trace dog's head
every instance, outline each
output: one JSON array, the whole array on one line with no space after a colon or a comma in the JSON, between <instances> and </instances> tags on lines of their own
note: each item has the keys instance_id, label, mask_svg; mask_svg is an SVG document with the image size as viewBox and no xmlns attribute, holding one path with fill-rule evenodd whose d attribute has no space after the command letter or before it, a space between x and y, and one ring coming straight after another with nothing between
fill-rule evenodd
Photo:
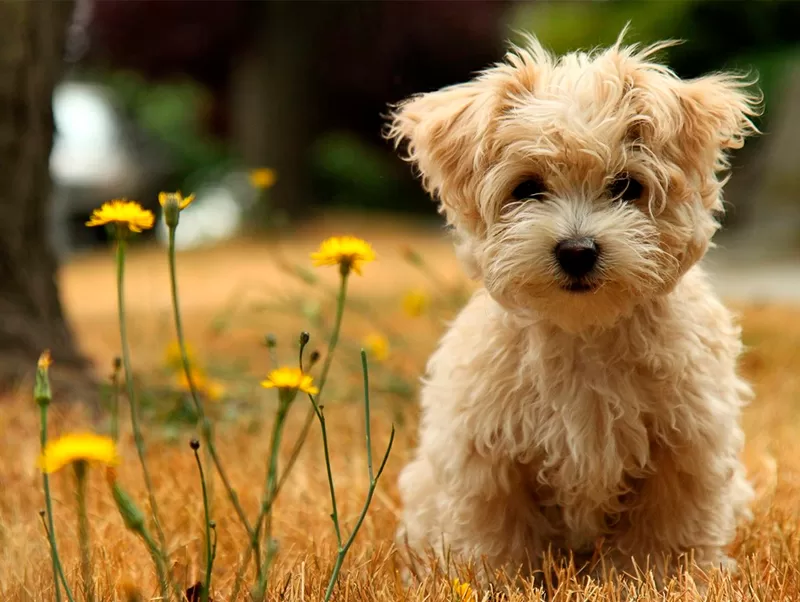
<instances>
[{"instance_id":1,"label":"dog's head","mask_svg":"<svg viewBox=\"0 0 800 602\"><path fill-rule=\"evenodd\" d=\"M502 63L487 70L471 81L407 99L394 110L388 135L397 143L407 142L406 158L418 168L425 188L441 201L441 209L457 232L460 257L498 302L515 313L534 311L569 329L579 329L591 324L610 324L643 300L670 291L683 273L703 256L718 225L713 215L722 210L721 173L728 168L727 150L741 147L746 136L756 131L749 118L757 113L758 98L747 92L748 82L728 73L683 81L667 68L652 61L654 53L673 44L665 42L642 49L622 45L621 40L605 51L553 57L532 38L526 48L515 48Z\"/></svg>"}]
</instances>

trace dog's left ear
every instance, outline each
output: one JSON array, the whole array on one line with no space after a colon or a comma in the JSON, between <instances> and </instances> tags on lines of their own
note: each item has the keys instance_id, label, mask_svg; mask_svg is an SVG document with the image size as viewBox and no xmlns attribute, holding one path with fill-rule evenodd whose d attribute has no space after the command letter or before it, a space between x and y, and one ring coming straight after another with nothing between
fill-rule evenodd
<instances>
[{"instance_id":1,"label":"dog's left ear","mask_svg":"<svg viewBox=\"0 0 800 602\"><path fill-rule=\"evenodd\" d=\"M715 172L728 168L727 151L742 147L747 136L759 132L750 118L760 114L761 96L747 89L752 84L737 76L724 74L716 74L682 82L677 91L682 109L681 145L693 164L702 169L712 165Z\"/></svg>"}]
</instances>

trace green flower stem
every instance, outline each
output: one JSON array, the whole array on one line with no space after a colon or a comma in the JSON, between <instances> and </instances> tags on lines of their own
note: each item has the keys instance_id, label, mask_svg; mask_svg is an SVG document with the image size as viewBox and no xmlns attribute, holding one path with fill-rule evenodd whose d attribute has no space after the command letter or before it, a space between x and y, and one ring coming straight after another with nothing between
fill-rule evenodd
<instances>
[{"instance_id":1,"label":"green flower stem","mask_svg":"<svg viewBox=\"0 0 800 602\"><path fill-rule=\"evenodd\" d=\"M256 532L251 525L241 505L237 494L232 486L214 445L213 430L211 424L207 419L194 382L187 353L180 310L177 282L175 242L175 226L170 226L169 231L169 243L168 248L171 291L173 314L183 367L186 375L191 395L201 423L201 436L211 459L220 477L240 521L246 530L249 542L260 561L260 554Z\"/></svg>"},{"instance_id":2,"label":"green flower stem","mask_svg":"<svg viewBox=\"0 0 800 602\"><path fill-rule=\"evenodd\" d=\"M346 303L348 278L350 270L349 266L343 264L340 268L340 283L338 295L335 322L328 342L325 361L322 369L318 387L317 399L320 398L329 373L334 353L338 343ZM297 460L306 440L316 414L312 406L306 415L300 435L296 441L286 465L285 469L280 476L275 489L273 498L263 505L255 529L260 533L260 528L265 517L271 510L274 502ZM245 554L244 560L237 572L231 599L235 599L238 595L245 570L250 560L250 549ZM260 579L256 582L260 584Z\"/></svg>"},{"instance_id":3,"label":"green flower stem","mask_svg":"<svg viewBox=\"0 0 800 602\"><path fill-rule=\"evenodd\" d=\"M193 449L200 477L203 498L205 525L206 547L206 564L205 585L201 593L201 602L208 602L211 580L214 557L214 553L212 549L210 509L204 473L201 461L198 453L194 446L198 442L193 440Z\"/></svg>"},{"instance_id":4,"label":"green flower stem","mask_svg":"<svg viewBox=\"0 0 800 602\"><path fill-rule=\"evenodd\" d=\"M85 600L91 602L95 601L92 571L89 523L86 502L86 480L88 465L84 460L73 463L77 482L76 497L78 520L78 536L81 559L81 573Z\"/></svg>"},{"instance_id":5,"label":"green flower stem","mask_svg":"<svg viewBox=\"0 0 800 602\"><path fill-rule=\"evenodd\" d=\"M47 520L45 515L45 511L40 511L40 515L45 533L49 544L50 540L50 532L47 526ZM57 577L67 590L68 586L65 576L64 577L63 569L59 563L56 570L57 572Z\"/></svg>"},{"instance_id":6,"label":"green flower stem","mask_svg":"<svg viewBox=\"0 0 800 602\"><path fill-rule=\"evenodd\" d=\"M74 598L63 574L63 570L58 553L54 525L51 494L49 484L49 475L43 471L43 484L45 499L47 526L54 576L54 581L55 601L61 602L61 592L59 584L59 576L63 583L66 596L69 602L74 602ZM47 441L47 417L48 403L40 402L40 417L41 427L40 436L41 450L44 451Z\"/></svg>"},{"instance_id":7,"label":"green flower stem","mask_svg":"<svg viewBox=\"0 0 800 602\"><path fill-rule=\"evenodd\" d=\"M383 472L393 445L395 434L395 429L393 424L391 431L390 439L377 473L373 477L373 464L371 443L370 407L368 370L366 354L362 349L361 353L364 385L365 423L368 471L370 483L367 496L358 519L347 541L342 546L342 541L329 456L325 423L323 411L313 397L309 395L313 406L319 420L323 436L323 441L332 505L332 518L337 536L338 550L334 566L324 598L325 602L330 600L342 566L345 558L361 527L368 511L379 479Z\"/></svg>"},{"instance_id":8,"label":"green flower stem","mask_svg":"<svg viewBox=\"0 0 800 602\"><path fill-rule=\"evenodd\" d=\"M145 525L145 517L132 499L119 485L112 474L109 478L109 483L114 501L126 527L141 538L145 544L155 565L161 592L161 601L170 601L170 584L167 579L166 561L158 546L149 534ZM182 599L182 593L175 586L175 592L177 599Z\"/></svg>"},{"instance_id":9,"label":"green flower stem","mask_svg":"<svg viewBox=\"0 0 800 602\"><path fill-rule=\"evenodd\" d=\"M123 364L135 444L139 458L150 503L152 516L157 530L162 555L168 564L166 540L159 518L158 506L153 491L152 483L146 461L144 443L139 422L138 405L134 387L127 334L124 289L125 247L124 234L118 233L116 262L117 266L117 278L118 308Z\"/></svg>"},{"instance_id":10,"label":"green flower stem","mask_svg":"<svg viewBox=\"0 0 800 602\"><path fill-rule=\"evenodd\" d=\"M160 550L158 545L149 534L144 527L138 533L144 542L152 558L157 571L157 576L160 584L162 600L169 600L169 587L168 583L165 559Z\"/></svg>"},{"instance_id":11,"label":"green flower stem","mask_svg":"<svg viewBox=\"0 0 800 602\"><path fill-rule=\"evenodd\" d=\"M296 391L287 391L279 390L279 406L272 432L270 450L269 463L261 509L256 526L256 536L260 541L260 532L266 518L266 525L264 539L264 562L257 570L257 592L255 596L255 600L262 600L266 590L269 565L274 554L270 553L271 547L271 510L276 497L278 478L278 464L281 440L286 418L291 405L296 395Z\"/></svg>"},{"instance_id":12,"label":"green flower stem","mask_svg":"<svg viewBox=\"0 0 800 602\"><path fill-rule=\"evenodd\" d=\"M112 383L111 416L111 436L114 442L118 444L119 436L119 399L120 395L119 376L121 365L121 360L117 357L114 361L113 370L111 379Z\"/></svg>"}]
</instances>

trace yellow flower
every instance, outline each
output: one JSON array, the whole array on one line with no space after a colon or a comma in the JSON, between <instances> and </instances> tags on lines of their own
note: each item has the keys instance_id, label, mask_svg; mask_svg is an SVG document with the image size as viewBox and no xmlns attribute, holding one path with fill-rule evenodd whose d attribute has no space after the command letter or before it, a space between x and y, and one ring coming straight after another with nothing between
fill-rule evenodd
<instances>
[{"instance_id":1,"label":"yellow flower","mask_svg":"<svg viewBox=\"0 0 800 602\"><path fill-rule=\"evenodd\" d=\"M166 204L170 199L174 199L177 203L179 210L183 210L191 204L195 199L195 195L192 194L184 198L180 191L172 193L164 192L160 192L158 198L160 206L164 208Z\"/></svg>"},{"instance_id":2,"label":"yellow flower","mask_svg":"<svg viewBox=\"0 0 800 602\"><path fill-rule=\"evenodd\" d=\"M405 313L410 317L418 317L424 314L429 304L429 297L425 291L417 289L407 292L402 301L402 306Z\"/></svg>"},{"instance_id":3,"label":"yellow flower","mask_svg":"<svg viewBox=\"0 0 800 602\"><path fill-rule=\"evenodd\" d=\"M265 380L261 382L261 386L265 388L276 388L284 390L298 390L315 396L319 391L317 387L313 385L313 381L311 376L303 373L299 368L282 367L271 371Z\"/></svg>"},{"instance_id":4,"label":"yellow flower","mask_svg":"<svg viewBox=\"0 0 800 602\"><path fill-rule=\"evenodd\" d=\"M471 586L468 582L461 582L458 578L454 579L452 584L454 593L458 599L463 600L473 600L475 596L473 590Z\"/></svg>"},{"instance_id":5,"label":"yellow flower","mask_svg":"<svg viewBox=\"0 0 800 602\"><path fill-rule=\"evenodd\" d=\"M266 168L258 168L250 171L249 177L251 185L255 188L263 190L267 189L273 186L277 179L277 175L274 169Z\"/></svg>"},{"instance_id":6,"label":"yellow flower","mask_svg":"<svg viewBox=\"0 0 800 602\"><path fill-rule=\"evenodd\" d=\"M47 443L44 452L40 455L38 464L41 470L46 473L52 473L59 470L68 464L80 461L92 461L114 466L119 463L119 458L114 441L109 437L88 433L67 434L56 440Z\"/></svg>"},{"instance_id":7,"label":"yellow flower","mask_svg":"<svg viewBox=\"0 0 800 602\"><path fill-rule=\"evenodd\" d=\"M171 369L183 371L183 365L179 341L173 341L166 347L164 357L165 365ZM196 356L193 348L187 342L186 347L187 359L189 360L190 366L196 364Z\"/></svg>"},{"instance_id":8,"label":"yellow flower","mask_svg":"<svg viewBox=\"0 0 800 602\"><path fill-rule=\"evenodd\" d=\"M364 348L379 362L385 361L389 357L390 349L389 341L382 335L378 333L371 333L364 338L363 343Z\"/></svg>"},{"instance_id":9,"label":"yellow flower","mask_svg":"<svg viewBox=\"0 0 800 602\"><path fill-rule=\"evenodd\" d=\"M90 227L104 225L112 223L128 229L133 232L140 232L144 230L152 228L154 223L154 216L151 211L143 209L139 203L122 199L117 199L104 203L99 209L95 209L86 225Z\"/></svg>"},{"instance_id":10,"label":"yellow flower","mask_svg":"<svg viewBox=\"0 0 800 602\"><path fill-rule=\"evenodd\" d=\"M360 275L362 265L375 260L376 256L370 244L363 240L352 236L343 236L339 237L331 237L323 241L317 251L310 255L314 266L339 265L348 270L351 269Z\"/></svg>"},{"instance_id":11,"label":"yellow flower","mask_svg":"<svg viewBox=\"0 0 800 602\"><path fill-rule=\"evenodd\" d=\"M217 401L223 397L225 392L224 385L213 379L209 379L203 371L192 367L191 371L193 383L197 392L206 397L212 401ZM185 371L181 371L178 375L178 385L180 389L186 392L192 392Z\"/></svg>"}]
</instances>

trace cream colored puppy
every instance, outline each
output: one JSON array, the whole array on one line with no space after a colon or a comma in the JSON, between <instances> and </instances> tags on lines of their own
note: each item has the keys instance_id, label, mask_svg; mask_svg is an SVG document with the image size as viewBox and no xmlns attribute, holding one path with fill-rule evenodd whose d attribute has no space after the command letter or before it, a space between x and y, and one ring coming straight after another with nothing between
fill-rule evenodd
<instances>
[{"instance_id":1,"label":"cream colored puppy","mask_svg":"<svg viewBox=\"0 0 800 602\"><path fill-rule=\"evenodd\" d=\"M407 158L420 172L425 188L437 199L458 240L457 250L470 275L483 284L450 327L430 361L422 393L422 412L418 450L399 478L404 511L399 537L417 551L449 549L452 553L496 567L536 569L547 546L580 555L591 553L602 539L607 560L620 570L649 566L662 576L672 571L663 558L692 552L700 566L728 565L725 549L734 537L738 519L748 517L752 491L739 458L743 443L739 414L751 391L736 373L741 333L698 265L717 227L727 150L738 148L754 129L757 100L739 77L720 73L686 82L652 58L670 42L643 48L616 45L603 51L554 57L533 40L472 81L408 99L393 112L389 137L407 144Z\"/></svg>"}]
</instances>

